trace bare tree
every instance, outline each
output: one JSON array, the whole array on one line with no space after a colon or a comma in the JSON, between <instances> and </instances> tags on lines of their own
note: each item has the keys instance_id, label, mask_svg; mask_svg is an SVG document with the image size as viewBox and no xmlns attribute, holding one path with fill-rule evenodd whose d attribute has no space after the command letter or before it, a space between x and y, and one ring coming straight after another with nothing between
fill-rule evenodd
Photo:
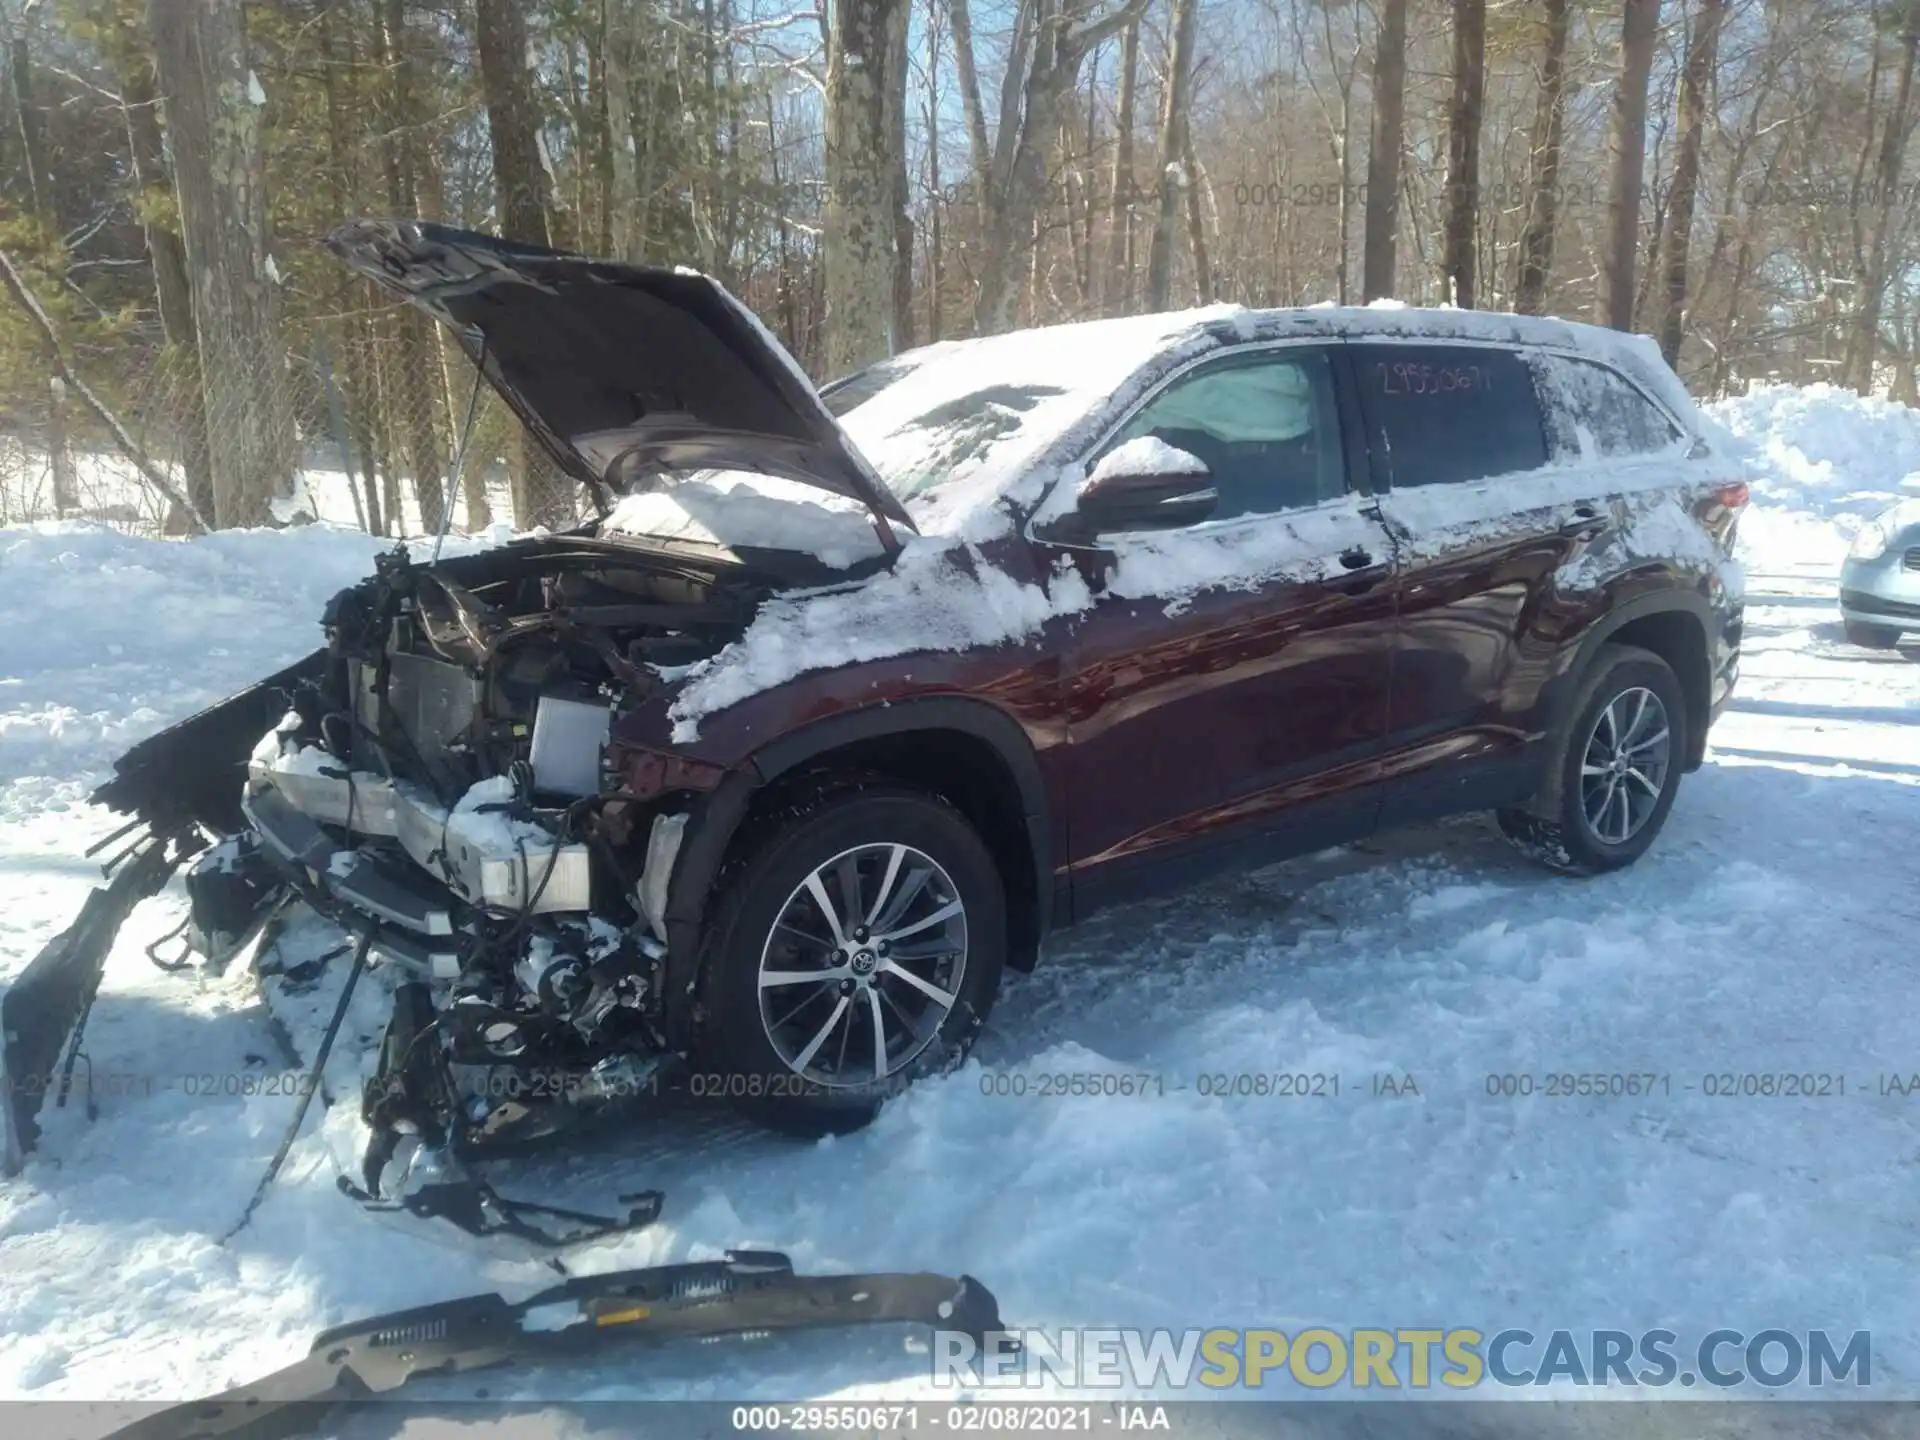
<instances>
[{"instance_id":1,"label":"bare tree","mask_svg":"<svg viewBox=\"0 0 1920 1440\"><path fill-rule=\"evenodd\" d=\"M279 288L268 278L268 227L261 113L263 93L249 63L242 0L151 0L150 21L171 144L209 428L209 460L218 526L267 524L273 520L272 502L292 491L295 433L286 391Z\"/></svg>"},{"instance_id":2,"label":"bare tree","mask_svg":"<svg viewBox=\"0 0 1920 1440\"><path fill-rule=\"evenodd\" d=\"M527 34L520 6L515 0L477 0L477 44L492 152L499 231L505 238L542 245L550 244L548 177L538 147L538 116L528 67Z\"/></svg>"},{"instance_id":3,"label":"bare tree","mask_svg":"<svg viewBox=\"0 0 1920 1440\"><path fill-rule=\"evenodd\" d=\"M969 140L976 202L984 222L988 215L993 185L993 153L986 126L981 86L977 69L968 0L949 0L948 11L954 41L956 72L960 88L966 130Z\"/></svg>"},{"instance_id":4,"label":"bare tree","mask_svg":"<svg viewBox=\"0 0 1920 1440\"><path fill-rule=\"evenodd\" d=\"M4 9L0 9L0 29L5 30L9 78L24 170L34 212L50 235L57 229L46 151L45 117L35 92L32 57L32 32L39 18L40 0L25 0L16 26Z\"/></svg>"},{"instance_id":5,"label":"bare tree","mask_svg":"<svg viewBox=\"0 0 1920 1440\"><path fill-rule=\"evenodd\" d=\"M1032 15L1030 64L1010 65L1002 97L1000 130L995 140L994 183L977 311L977 327L990 333L1011 328L1018 291L1014 280L1033 258L1034 230L1047 190L1047 160L1057 138L1064 96L1072 89L1087 54L1143 13L1148 0L1130 0L1102 13L1096 13L1097 0L1026 0L1019 13ZM1020 26L1016 23L1014 55L1020 58L1023 44Z\"/></svg>"},{"instance_id":6,"label":"bare tree","mask_svg":"<svg viewBox=\"0 0 1920 1440\"><path fill-rule=\"evenodd\" d=\"M1146 276L1145 307L1150 313L1168 308L1176 220L1183 189L1193 183L1186 169L1195 28L1199 0L1172 0L1171 41L1163 94L1157 162L1158 205L1150 241Z\"/></svg>"},{"instance_id":7,"label":"bare tree","mask_svg":"<svg viewBox=\"0 0 1920 1440\"><path fill-rule=\"evenodd\" d=\"M1484 107L1486 0L1453 0L1453 85L1448 110L1446 194L1442 269L1452 303L1464 309L1475 305L1475 245L1479 203L1480 134Z\"/></svg>"},{"instance_id":8,"label":"bare tree","mask_svg":"<svg viewBox=\"0 0 1920 1440\"><path fill-rule=\"evenodd\" d=\"M1363 251L1362 299L1368 301L1394 295L1401 157L1404 146L1404 100L1407 40L1407 0L1385 0L1374 59L1372 128L1368 162Z\"/></svg>"},{"instance_id":9,"label":"bare tree","mask_svg":"<svg viewBox=\"0 0 1920 1440\"><path fill-rule=\"evenodd\" d=\"M1680 141L1670 188L1661 267L1665 292L1660 332L1660 348L1669 365L1678 365L1687 302L1688 260L1706 119L1708 91L1712 83L1726 0L1701 0L1683 68L1679 101Z\"/></svg>"},{"instance_id":10,"label":"bare tree","mask_svg":"<svg viewBox=\"0 0 1920 1440\"><path fill-rule=\"evenodd\" d=\"M1879 318L1888 281L1888 250L1907 138L1912 125L1910 112L1917 50L1920 46L1920 0L1898 0L1894 13L1901 53L1900 69L1893 106L1885 122L1877 163L1874 228L1865 263L1855 274L1856 309L1848 332L1842 375L1862 395L1870 394L1879 346Z\"/></svg>"},{"instance_id":11,"label":"bare tree","mask_svg":"<svg viewBox=\"0 0 1920 1440\"><path fill-rule=\"evenodd\" d=\"M1126 314L1131 305L1135 259L1133 239L1132 206L1135 186L1133 146L1141 17L1137 15L1123 28L1116 98L1114 147L1108 203L1109 230L1107 263L1102 292L1104 313L1111 316Z\"/></svg>"},{"instance_id":12,"label":"bare tree","mask_svg":"<svg viewBox=\"0 0 1920 1440\"><path fill-rule=\"evenodd\" d=\"M1545 0L1545 34L1539 73L1539 89L1530 137L1526 218L1519 244L1514 307L1521 314L1540 314L1552 269L1559 209L1561 161L1566 113L1566 55L1570 25L1570 0Z\"/></svg>"},{"instance_id":13,"label":"bare tree","mask_svg":"<svg viewBox=\"0 0 1920 1440\"><path fill-rule=\"evenodd\" d=\"M191 383L182 401L180 458L189 498L200 515L211 516L216 511L208 462L206 420L199 379L192 297L184 249L170 201L173 180L166 165L153 57L133 8L123 0L99 0L91 16L100 34L105 58L118 86L136 201L164 340L188 370ZM177 508L168 518L167 533L180 533L187 518Z\"/></svg>"},{"instance_id":14,"label":"bare tree","mask_svg":"<svg viewBox=\"0 0 1920 1440\"><path fill-rule=\"evenodd\" d=\"M446 393L432 382L440 368L432 320L409 305L391 318L398 337L398 363L393 388L399 414L395 418L407 452L422 525L430 534L441 531L451 499L444 490L446 464L434 413ZM397 215L417 215L420 211L420 174L424 167L418 154L419 127L415 95L416 71L404 0L381 0L377 55L386 74L380 102L386 122L382 155L388 207Z\"/></svg>"},{"instance_id":15,"label":"bare tree","mask_svg":"<svg viewBox=\"0 0 1920 1440\"><path fill-rule=\"evenodd\" d=\"M896 231L904 199L904 121L909 5L906 0L837 0L830 18L826 95L826 212L823 259L827 309L826 364L829 374L843 374L891 354L895 346L897 272L902 259Z\"/></svg>"},{"instance_id":16,"label":"bare tree","mask_svg":"<svg viewBox=\"0 0 1920 1440\"><path fill-rule=\"evenodd\" d=\"M476 38L488 123L499 232L506 238L541 245L550 244L549 184L538 141L538 115L529 71L526 28L517 0L477 0ZM515 522L523 527L564 521L563 497L537 482L540 461L537 443L527 435L511 479Z\"/></svg>"},{"instance_id":17,"label":"bare tree","mask_svg":"<svg viewBox=\"0 0 1920 1440\"><path fill-rule=\"evenodd\" d=\"M603 49L604 139L610 188L606 200L611 248L616 258L637 261L639 189L631 106L632 57L635 45L634 0L601 0L601 36Z\"/></svg>"},{"instance_id":18,"label":"bare tree","mask_svg":"<svg viewBox=\"0 0 1920 1440\"><path fill-rule=\"evenodd\" d=\"M1608 146L1611 161L1606 228L1601 256L1596 316L1599 322L1620 330L1632 329L1637 248L1644 166L1648 87L1659 23L1660 0L1624 0L1620 64L1612 96Z\"/></svg>"}]
</instances>

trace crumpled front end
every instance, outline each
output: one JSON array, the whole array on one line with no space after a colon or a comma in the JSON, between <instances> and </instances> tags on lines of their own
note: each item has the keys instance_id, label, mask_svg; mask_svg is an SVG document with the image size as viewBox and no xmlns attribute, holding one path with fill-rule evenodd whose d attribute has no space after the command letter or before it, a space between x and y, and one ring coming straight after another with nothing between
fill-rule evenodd
<instances>
[{"instance_id":1,"label":"crumpled front end","mask_svg":"<svg viewBox=\"0 0 1920 1440\"><path fill-rule=\"evenodd\" d=\"M289 903L304 903L347 930L355 963L388 968L397 1003L377 1073L362 1098L372 1142L359 1174L342 1183L373 1202L418 1209L419 1194L457 1195L474 1228L515 1228L449 1183L466 1159L565 1130L615 1105L657 1092L660 1068L675 1058L666 1043L665 903L682 833L721 770L635 741L652 733L636 716L665 709L658 669L713 654L743 629L765 589L738 565L703 564L587 537L559 537L422 566L398 550L327 607L327 647L266 683L134 748L97 799L136 815L171 862L138 880L144 895L189 857L187 943L216 967L231 963ZM98 981L106 941L82 964L58 957L60 1016L10 1005L7 1031L45 1034L46 1043L26 1046L36 1070L51 1073L63 1048L50 1032L76 1030Z\"/></svg>"},{"instance_id":2,"label":"crumpled front end","mask_svg":"<svg viewBox=\"0 0 1920 1440\"><path fill-rule=\"evenodd\" d=\"M394 967L432 1016L367 1102L389 1149L401 1134L458 1157L551 1133L616 1100L644 1093L663 1058L663 896L696 789L638 797L616 764L615 723L659 688L651 658L718 648L752 612L747 595L726 595L727 580L583 544L477 558L465 569L393 562L328 608L330 666L252 746L243 787L244 831L200 860L195 872L269 873L351 933L368 935L374 962ZM364 1179L373 1194L383 1189L379 1154ZM701 767L679 766L682 783L702 779ZM423 1050L438 1073L421 1080Z\"/></svg>"}]
</instances>

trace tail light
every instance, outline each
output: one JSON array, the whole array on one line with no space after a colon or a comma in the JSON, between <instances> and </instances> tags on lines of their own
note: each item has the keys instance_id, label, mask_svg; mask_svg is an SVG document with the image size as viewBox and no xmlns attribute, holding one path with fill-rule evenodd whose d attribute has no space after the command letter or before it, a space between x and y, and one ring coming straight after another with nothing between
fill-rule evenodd
<instances>
[{"instance_id":1,"label":"tail light","mask_svg":"<svg viewBox=\"0 0 1920 1440\"><path fill-rule=\"evenodd\" d=\"M1724 551L1731 554L1739 514L1750 501L1750 487L1746 481L1730 481L1714 487L1701 496L1694 507L1694 513Z\"/></svg>"}]
</instances>

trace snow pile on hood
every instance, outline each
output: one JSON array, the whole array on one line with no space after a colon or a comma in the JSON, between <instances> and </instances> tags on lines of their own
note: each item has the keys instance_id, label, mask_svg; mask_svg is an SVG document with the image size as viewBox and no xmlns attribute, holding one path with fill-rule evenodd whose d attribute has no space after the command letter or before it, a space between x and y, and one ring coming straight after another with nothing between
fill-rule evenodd
<instances>
[{"instance_id":1,"label":"snow pile on hood","mask_svg":"<svg viewBox=\"0 0 1920 1440\"><path fill-rule=\"evenodd\" d=\"M797 482L747 472L706 471L658 490L630 494L619 499L601 525L602 530L734 547L781 549L811 554L827 565L843 569L883 553L871 514L863 504Z\"/></svg>"}]
</instances>

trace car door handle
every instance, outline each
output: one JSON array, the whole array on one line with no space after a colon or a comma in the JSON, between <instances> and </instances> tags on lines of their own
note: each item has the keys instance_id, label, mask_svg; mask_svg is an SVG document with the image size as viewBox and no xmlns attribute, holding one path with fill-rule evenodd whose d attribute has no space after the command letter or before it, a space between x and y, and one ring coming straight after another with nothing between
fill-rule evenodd
<instances>
[{"instance_id":1,"label":"car door handle","mask_svg":"<svg viewBox=\"0 0 1920 1440\"><path fill-rule=\"evenodd\" d=\"M1564 519L1558 528L1563 537L1583 539L1592 538L1611 527L1611 519L1593 506L1581 504L1573 510L1568 518Z\"/></svg>"},{"instance_id":2,"label":"car door handle","mask_svg":"<svg viewBox=\"0 0 1920 1440\"><path fill-rule=\"evenodd\" d=\"M1359 545L1339 554L1338 560L1347 571L1360 571L1375 564L1374 558L1368 550ZM1354 596L1365 594L1377 585L1382 576L1377 573L1352 578L1335 584L1334 588L1347 595Z\"/></svg>"}]
</instances>

